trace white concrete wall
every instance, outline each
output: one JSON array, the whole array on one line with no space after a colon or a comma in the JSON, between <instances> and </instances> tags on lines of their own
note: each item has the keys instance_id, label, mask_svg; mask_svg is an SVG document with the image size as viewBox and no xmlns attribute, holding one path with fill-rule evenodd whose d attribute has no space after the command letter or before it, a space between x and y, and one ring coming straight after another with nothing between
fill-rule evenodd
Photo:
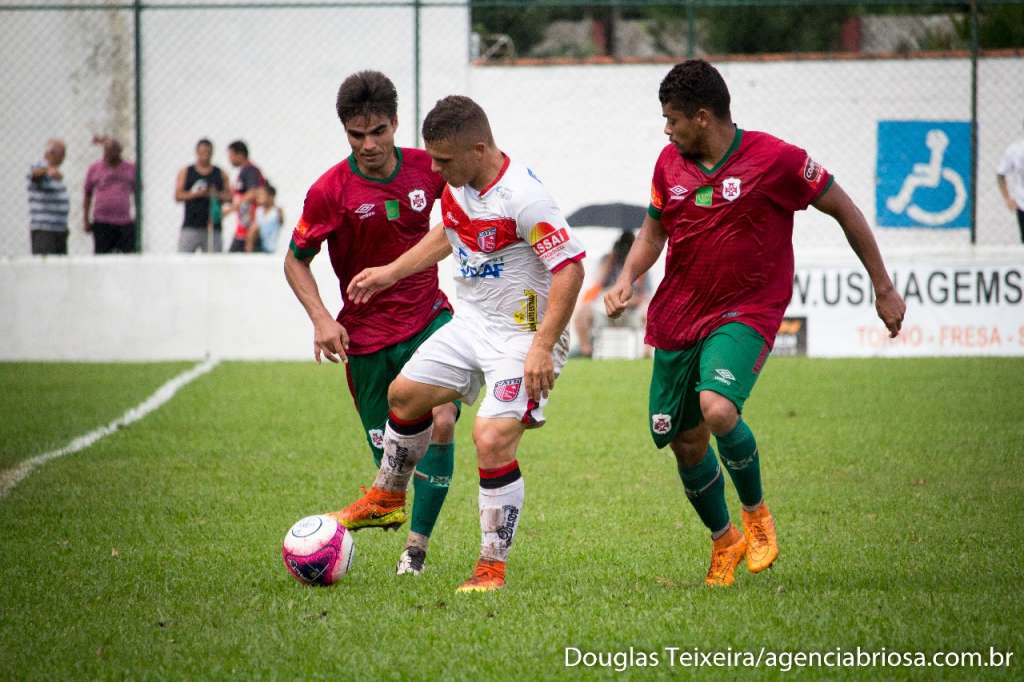
<instances>
[{"instance_id":1,"label":"white concrete wall","mask_svg":"<svg viewBox=\"0 0 1024 682\"><path fill-rule=\"evenodd\" d=\"M280 256L219 255L215 256L147 255L106 257L30 258L0 261L0 361L41 360L160 360L200 358L208 355L237 359L310 359L312 352L312 326L285 281ZM865 284L858 265L848 249L798 259L796 271L804 289L802 298L796 286L789 314L809 318L809 353L819 356L986 355L1024 355L1024 306L1021 301L1024 247L896 255L887 260L903 293L908 295L907 335L895 343L886 342L870 301L860 300L857 287ZM312 265L325 303L332 312L340 309L340 292L325 250ZM613 230L590 229L579 232L589 253L585 264L590 275L616 236ZM976 282L980 270L988 282L997 270L1000 287L994 296L980 294ZM452 297L451 258L441 263L441 285ZM998 328L999 343L983 343L977 338ZM953 293L957 270L964 270L962 293ZM652 271L652 284L657 284L664 267L659 263ZM928 279L936 270L944 270L928 293ZM917 284L907 287L912 272Z\"/></svg>"},{"instance_id":2,"label":"white concrete wall","mask_svg":"<svg viewBox=\"0 0 1024 682\"><path fill-rule=\"evenodd\" d=\"M590 65L537 67L477 67L470 71L470 91L489 113L499 144L511 154L529 162L567 212L586 204L622 201L646 205L654 162L666 141L657 91L669 65ZM766 131L803 147L831 170L872 222L874 218L877 122L882 119L970 120L970 64L968 60L937 60L863 60L779 62L727 62L718 65L731 90L733 119L743 128ZM1004 207L995 186L995 168L1006 144L1021 135L1024 104L1024 59L982 59L979 68L979 244L1010 244L1019 242L1014 216ZM968 244L968 230L913 230L881 229L877 236L884 247L958 246ZM798 215L795 239L798 249L843 247L842 232L827 217L811 210Z\"/></svg>"}]
</instances>

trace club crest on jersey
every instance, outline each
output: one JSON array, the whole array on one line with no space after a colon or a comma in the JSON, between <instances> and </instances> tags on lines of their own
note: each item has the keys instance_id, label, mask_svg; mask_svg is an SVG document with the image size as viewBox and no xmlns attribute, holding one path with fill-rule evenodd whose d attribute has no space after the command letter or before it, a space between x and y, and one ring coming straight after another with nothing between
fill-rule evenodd
<instances>
[{"instance_id":1,"label":"club crest on jersey","mask_svg":"<svg viewBox=\"0 0 1024 682\"><path fill-rule=\"evenodd\" d=\"M663 435L669 433L671 429L671 416L666 414L654 414L652 417L652 431L658 435Z\"/></svg>"},{"instance_id":2,"label":"club crest on jersey","mask_svg":"<svg viewBox=\"0 0 1024 682\"><path fill-rule=\"evenodd\" d=\"M384 445L384 434L382 429L369 429L368 434L371 444L376 448L383 449Z\"/></svg>"},{"instance_id":3,"label":"club crest on jersey","mask_svg":"<svg viewBox=\"0 0 1024 682\"><path fill-rule=\"evenodd\" d=\"M510 402L515 400L519 394L522 383L522 377L510 379L501 380L495 383L493 391L494 397L498 400L504 402Z\"/></svg>"},{"instance_id":4,"label":"club crest on jersey","mask_svg":"<svg viewBox=\"0 0 1024 682\"><path fill-rule=\"evenodd\" d=\"M725 179L722 184L722 194L723 198L729 201L735 201L740 196L741 190L741 181L739 178L731 177Z\"/></svg>"},{"instance_id":5,"label":"club crest on jersey","mask_svg":"<svg viewBox=\"0 0 1024 682\"><path fill-rule=\"evenodd\" d=\"M493 252L496 246L497 227L491 227L489 228L481 229L477 235L477 243L481 251L488 253Z\"/></svg>"},{"instance_id":6,"label":"club crest on jersey","mask_svg":"<svg viewBox=\"0 0 1024 682\"><path fill-rule=\"evenodd\" d=\"M412 209L418 212L423 211L427 206L427 200L424 189L414 189L408 193L409 202Z\"/></svg>"}]
</instances>

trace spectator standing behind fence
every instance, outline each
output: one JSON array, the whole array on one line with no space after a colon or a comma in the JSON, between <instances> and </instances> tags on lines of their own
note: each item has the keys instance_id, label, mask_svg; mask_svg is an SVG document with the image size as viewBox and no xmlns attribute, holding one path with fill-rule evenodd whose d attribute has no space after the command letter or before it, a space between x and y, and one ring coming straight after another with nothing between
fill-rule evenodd
<instances>
[{"instance_id":1,"label":"spectator standing behind fence","mask_svg":"<svg viewBox=\"0 0 1024 682\"><path fill-rule=\"evenodd\" d=\"M1024 136L1010 145L1004 153L997 170L997 181L1000 191L1007 206L1016 213L1021 239L1024 243Z\"/></svg>"},{"instance_id":2,"label":"spectator standing behind fence","mask_svg":"<svg viewBox=\"0 0 1024 682\"><path fill-rule=\"evenodd\" d=\"M230 247L230 252L252 252L258 248L255 231L250 229L254 222L256 203L256 190L265 183L261 170L250 161L247 145L242 140L236 140L229 145L229 159L232 165L240 170L233 188L232 210L237 212L237 228Z\"/></svg>"},{"instance_id":3,"label":"spectator standing behind fence","mask_svg":"<svg viewBox=\"0 0 1024 682\"><path fill-rule=\"evenodd\" d=\"M136 169L134 164L123 160L121 142L111 137L98 136L93 138L94 144L102 144L103 158L88 167L84 187L83 212L84 231L93 233L95 254L122 253L134 253L136 244L136 226L132 216L132 202L136 187ZM90 222L90 209L93 217Z\"/></svg>"},{"instance_id":4,"label":"spectator standing behind fence","mask_svg":"<svg viewBox=\"0 0 1024 682\"><path fill-rule=\"evenodd\" d=\"M176 179L175 200L184 204L184 217L178 245L179 252L185 253L222 251L222 203L230 203L232 196L226 174L218 167L212 164L213 145L209 139L203 138L196 145L196 162L180 170Z\"/></svg>"},{"instance_id":5,"label":"spectator standing behind fence","mask_svg":"<svg viewBox=\"0 0 1024 682\"><path fill-rule=\"evenodd\" d=\"M33 164L28 175L28 194L30 221L31 253L35 255L57 254L62 255L67 253L69 198L60 167L65 157L66 148L63 140L50 138L47 142L43 161Z\"/></svg>"},{"instance_id":6,"label":"spectator standing behind fence","mask_svg":"<svg viewBox=\"0 0 1024 682\"><path fill-rule=\"evenodd\" d=\"M254 230L256 230L255 240L261 251L268 253L275 253L278 235L284 221L283 210L275 205L276 189L268 182L257 190L256 199L258 205L256 209Z\"/></svg>"},{"instance_id":7,"label":"spectator standing behind fence","mask_svg":"<svg viewBox=\"0 0 1024 682\"><path fill-rule=\"evenodd\" d=\"M648 276L646 274L637 280L634 286L634 297L628 302L626 312L616 321L609 321L604 314L603 294L617 281L634 241L634 236L631 230L623 230L610 251L599 261L594 284L583 293L581 305L577 307L575 326L580 345L580 356L591 357L593 353L593 343L596 321L602 325L626 326L641 329L645 326L645 314L649 290Z\"/></svg>"}]
</instances>

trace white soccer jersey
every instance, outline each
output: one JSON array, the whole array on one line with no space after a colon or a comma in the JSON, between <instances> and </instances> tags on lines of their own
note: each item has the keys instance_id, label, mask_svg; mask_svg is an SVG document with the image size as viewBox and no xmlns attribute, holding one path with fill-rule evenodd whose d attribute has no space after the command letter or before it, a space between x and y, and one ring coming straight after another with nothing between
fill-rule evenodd
<instances>
[{"instance_id":1,"label":"white soccer jersey","mask_svg":"<svg viewBox=\"0 0 1024 682\"><path fill-rule=\"evenodd\" d=\"M460 188L446 187L442 195L442 213L445 232L458 262L455 275L459 314L468 313L485 324L488 329L500 335L507 332L535 332L546 311L552 274L568 264L582 259L586 254L553 199L528 167L505 157L504 164L496 179L479 193L468 185Z\"/></svg>"}]
</instances>

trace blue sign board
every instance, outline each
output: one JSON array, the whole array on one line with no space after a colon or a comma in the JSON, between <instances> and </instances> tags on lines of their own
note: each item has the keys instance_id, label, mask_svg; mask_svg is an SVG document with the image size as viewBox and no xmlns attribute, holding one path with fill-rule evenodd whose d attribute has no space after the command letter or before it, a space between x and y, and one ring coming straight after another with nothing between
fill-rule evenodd
<instances>
[{"instance_id":1,"label":"blue sign board","mask_svg":"<svg viewBox=\"0 0 1024 682\"><path fill-rule=\"evenodd\" d=\"M916 121L879 121L876 178L876 219L879 227L957 229L970 227L972 194L972 179L970 157L970 123L963 121Z\"/></svg>"}]
</instances>

